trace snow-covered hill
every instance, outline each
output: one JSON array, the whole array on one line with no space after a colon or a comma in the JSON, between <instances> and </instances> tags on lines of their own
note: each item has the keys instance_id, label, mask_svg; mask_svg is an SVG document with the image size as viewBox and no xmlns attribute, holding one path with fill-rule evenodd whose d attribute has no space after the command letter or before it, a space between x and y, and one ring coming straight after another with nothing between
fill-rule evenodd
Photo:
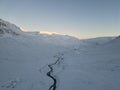
<instances>
[{"instance_id":1,"label":"snow-covered hill","mask_svg":"<svg viewBox=\"0 0 120 90\"><path fill-rule=\"evenodd\" d=\"M18 27L15 25L1 19L0 20L0 36L4 34L11 35L18 35L22 32L19 27Z\"/></svg>"},{"instance_id":2,"label":"snow-covered hill","mask_svg":"<svg viewBox=\"0 0 120 90\"><path fill-rule=\"evenodd\" d=\"M0 20L0 90L120 90L120 85L119 87L120 79L119 80L120 72L120 38L118 37L107 37L85 40L80 40L76 38L65 35L56 35L58 34L50 35L40 34L36 32L22 32L19 27L15 26L15 25L10 23L3 20Z\"/></svg>"}]
</instances>

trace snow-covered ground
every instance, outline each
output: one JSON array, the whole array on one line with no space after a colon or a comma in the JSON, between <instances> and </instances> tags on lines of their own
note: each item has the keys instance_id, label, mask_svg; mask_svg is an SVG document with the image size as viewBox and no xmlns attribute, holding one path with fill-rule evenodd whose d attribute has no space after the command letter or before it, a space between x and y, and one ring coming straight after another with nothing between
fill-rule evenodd
<instances>
[{"instance_id":1,"label":"snow-covered ground","mask_svg":"<svg viewBox=\"0 0 120 90\"><path fill-rule=\"evenodd\" d=\"M35 33L22 32L19 27L16 26L8 22L4 21L0 19L0 90L120 90L120 77L119 79L120 73L120 37L106 37L84 40L80 40L76 38L65 35L56 35L58 34L51 35L47 35L43 34Z\"/></svg>"}]
</instances>

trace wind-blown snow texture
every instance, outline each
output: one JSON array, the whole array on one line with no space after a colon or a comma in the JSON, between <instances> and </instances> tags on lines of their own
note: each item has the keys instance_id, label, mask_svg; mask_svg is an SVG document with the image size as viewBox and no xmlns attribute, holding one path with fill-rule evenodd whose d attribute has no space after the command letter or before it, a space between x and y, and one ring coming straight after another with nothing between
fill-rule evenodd
<instances>
[{"instance_id":1,"label":"wind-blown snow texture","mask_svg":"<svg viewBox=\"0 0 120 90\"><path fill-rule=\"evenodd\" d=\"M20 28L12 24L1 19L0 20L0 90L116 90L120 90L120 77L119 79L120 73L120 37L105 37L86 40L80 40L73 37L62 35L47 35L35 33L26 33L21 31ZM49 88L55 83L56 88L54 89ZM50 72L51 71L49 67L50 65L53 70ZM54 79L50 78L49 76L54 77ZM56 79L56 83L53 81ZM47 73L49 73L49 74L47 77Z\"/></svg>"}]
</instances>

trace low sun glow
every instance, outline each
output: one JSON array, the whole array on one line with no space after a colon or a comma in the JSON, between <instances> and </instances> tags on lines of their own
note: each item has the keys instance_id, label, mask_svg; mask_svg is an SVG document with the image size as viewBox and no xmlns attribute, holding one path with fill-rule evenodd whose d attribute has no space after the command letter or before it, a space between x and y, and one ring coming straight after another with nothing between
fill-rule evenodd
<instances>
[{"instance_id":1,"label":"low sun glow","mask_svg":"<svg viewBox=\"0 0 120 90\"><path fill-rule=\"evenodd\" d=\"M43 31L38 32L41 34L46 34L50 35L55 34L59 34L55 32Z\"/></svg>"},{"instance_id":2,"label":"low sun glow","mask_svg":"<svg viewBox=\"0 0 120 90\"><path fill-rule=\"evenodd\" d=\"M27 32L29 31L21 27L20 28L23 32Z\"/></svg>"},{"instance_id":3,"label":"low sun glow","mask_svg":"<svg viewBox=\"0 0 120 90\"><path fill-rule=\"evenodd\" d=\"M57 32L53 32L45 31L40 31L39 34L46 34L50 35L55 34L59 34ZM26 32L30 32L28 30L21 27L20 26L21 31Z\"/></svg>"}]
</instances>

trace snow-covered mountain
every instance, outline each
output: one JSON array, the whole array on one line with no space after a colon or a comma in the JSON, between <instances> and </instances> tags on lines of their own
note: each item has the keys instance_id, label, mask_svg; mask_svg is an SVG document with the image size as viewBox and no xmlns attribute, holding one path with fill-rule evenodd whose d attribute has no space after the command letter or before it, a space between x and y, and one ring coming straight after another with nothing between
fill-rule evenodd
<instances>
[{"instance_id":1,"label":"snow-covered mountain","mask_svg":"<svg viewBox=\"0 0 120 90\"><path fill-rule=\"evenodd\" d=\"M65 35L60 35L56 34L52 35L39 34L39 32L22 32L20 28L15 25L0 19L0 90L81 90L120 90L120 85L119 87L120 79L119 80L120 72L120 38L118 37L105 37L92 39L82 40L69 36Z\"/></svg>"},{"instance_id":2,"label":"snow-covered mountain","mask_svg":"<svg viewBox=\"0 0 120 90\"><path fill-rule=\"evenodd\" d=\"M18 35L22 32L19 27L18 27L15 25L1 19L0 20L0 35L6 34L11 35Z\"/></svg>"},{"instance_id":3,"label":"snow-covered mountain","mask_svg":"<svg viewBox=\"0 0 120 90\"><path fill-rule=\"evenodd\" d=\"M23 32L23 30L22 30L18 27L15 25L1 19L0 20L0 36L4 36L4 37L8 36L6 37L11 36L18 36L18 35L23 37L27 37L25 36L30 37L39 38L41 40L48 43L53 43L57 45L65 45L63 46L68 45L74 45L76 43L77 45L79 41L80 40L76 38L71 36L66 35L54 34L50 35L46 34L41 34L38 32Z\"/></svg>"}]
</instances>

